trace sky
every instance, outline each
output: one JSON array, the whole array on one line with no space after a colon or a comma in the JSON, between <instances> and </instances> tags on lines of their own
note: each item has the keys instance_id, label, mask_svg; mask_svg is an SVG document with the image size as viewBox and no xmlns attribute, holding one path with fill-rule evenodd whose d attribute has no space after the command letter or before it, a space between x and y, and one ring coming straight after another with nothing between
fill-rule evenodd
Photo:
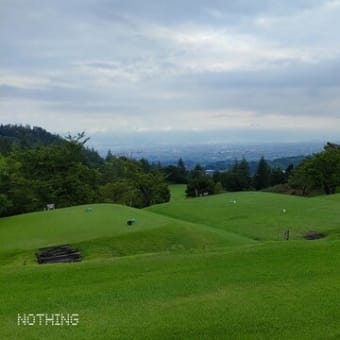
<instances>
[{"instance_id":1,"label":"sky","mask_svg":"<svg viewBox=\"0 0 340 340\"><path fill-rule=\"evenodd\" d=\"M170 140L180 142L194 140L241 142L256 141L305 141L337 138L340 128L340 0L237 0L233 1L217 0L57 0L0 0L0 123L25 124L42 127L52 132L62 133L83 131L100 139L129 140L143 140L143 136L154 136L153 142Z\"/></svg>"}]
</instances>

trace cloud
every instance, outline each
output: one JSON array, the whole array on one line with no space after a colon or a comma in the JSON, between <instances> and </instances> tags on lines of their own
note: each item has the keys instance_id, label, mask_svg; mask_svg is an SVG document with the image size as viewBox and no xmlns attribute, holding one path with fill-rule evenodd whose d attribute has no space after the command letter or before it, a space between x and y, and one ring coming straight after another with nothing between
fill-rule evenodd
<instances>
[{"instance_id":1,"label":"cloud","mask_svg":"<svg viewBox=\"0 0 340 340\"><path fill-rule=\"evenodd\" d=\"M0 86L12 87L21 88L19 89L29 88L27 89L34 88L41 88L49 84L49 79L44 77L23 76L23 75L10 74L2 73L0 70Z\"/></svg>"},{"instance_id":2,"label":"cloud","mask_svg":"<svg viewBox=\"0 0 340 340\"><path fill-rule=\"evenodd\" d=\"M340 83L340 51L338 41L340 1L287 0L231 1L213 0L208 3L202 0L174 1L133 0L129 1L107 0L96 1L84 0L47 2L3 0L0 18L0 39L2 50L0 57L0 113L2 121L29 123L60 131L67 121L67 130L112 131L199 131L219 129L268 129L302 129L305 136L315 134L315 130L338 129Z\"/></svg>"}]
</instances>

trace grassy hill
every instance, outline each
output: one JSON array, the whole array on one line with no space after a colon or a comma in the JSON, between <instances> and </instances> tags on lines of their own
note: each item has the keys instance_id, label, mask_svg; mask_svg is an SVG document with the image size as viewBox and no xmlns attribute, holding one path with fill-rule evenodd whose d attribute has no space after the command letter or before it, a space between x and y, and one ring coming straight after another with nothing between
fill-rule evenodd
<instances>
[{"instance_id":1,"label":"grassy hill","mask_svg":"<svg viewBox=\"0 0 340 340\"><path fill-rule=\"evenodd\" d=\"M290 229L292 239L301 239L307 231L318 231L323 232L334 238L340 230L340 218L339 209L340 195L334 195L327 197L308 198L293 196L259 192L237 192L193 199L184 199L165 204L150 207L147 211L152 211L163 215L181 219L187 221L204 224L213 228L239 234L252 239L265 241L274 240L282 240L284 230Z\"/></svg>"},{"instance_id":2,"label":"grassy hill","mask_svg":"<svg viewBox=\"0 0 340 340\"><path fill-rule=\"evenodd\" d=\"M21 215L1 219L0 230L0 263L9 263L13 261L19 263L36 261L32 255L37 248L68 243L80 247L86 258L107 257L165 251L213 247L250 243L251 241L245 237L222 231L217 231L205 226L171 218L146 211L113 204L96 204ZM132 218L136 218L136 223L131 226L127 226L127 221Z\"/></svg>"},{"instance_id":3,"label":"grassy hill","mask_svg":"<svg viewBox=\"0 0 340 340\"><path fill-rule=\"evenodd\" d=\"M142 210L110 204L82 206L23 215L0 219L0 290L1 294L0 323L0 339L248 339L336 339L340 337L338 284L340 279L340 242L338 236L340 230L339 195L330 197L304 198L257 192L224 194L196 199L185 199L180 187L176 187L172 202ZM33 256L37 247L69 243L81 249L83 261L78 263L37 265ZM78 313L79 326L17 326L17 313ZM308 230L323 231L328 235L325 239L316 241L302 240L303 233ZM291 228L293 241L282 241L282 231L287 227ZM136 224L128 227L126 220L136 218Z\"/></svg>"}]
</instances>

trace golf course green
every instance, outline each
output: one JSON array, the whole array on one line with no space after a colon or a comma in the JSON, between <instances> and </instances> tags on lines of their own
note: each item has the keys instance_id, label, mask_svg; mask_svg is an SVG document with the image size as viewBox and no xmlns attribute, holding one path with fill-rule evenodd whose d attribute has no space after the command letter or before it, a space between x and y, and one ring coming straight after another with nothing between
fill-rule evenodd
<instances>
[{"instance_id":1,"label":"golf course green","mask_svg":"<svg viewBox=\"0 0 340 340\"><path fill-rule=\"evenodd\" d=\"M307 198L260 192L229 193L186 200L183 186L172 187L173 197L169 203L157 205L141 210L113 204L99 204L73 207L0 218L0 339L290 339L340 339L340 297L339 293L340 271L340 195ZM73 263L38 264L34 255L38 248L66 244L80 250L82 261ZM77 323L48 322L46 318L56 315L77 315ZM322 238L310 241L303 237L310 232L321 234ZM137 220L131 225L126 224L129 219ZM289 229L289 240L284 239ZM28 315L28 323L22 321Z\"/></svg>"}]
</instances>

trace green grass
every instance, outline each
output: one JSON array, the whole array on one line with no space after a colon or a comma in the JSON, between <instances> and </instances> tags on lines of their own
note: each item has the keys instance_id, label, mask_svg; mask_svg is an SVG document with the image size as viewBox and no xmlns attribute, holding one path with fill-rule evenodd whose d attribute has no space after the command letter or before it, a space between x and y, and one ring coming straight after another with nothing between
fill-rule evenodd
<instances>
[{"instance_id":1,"label":"green grass","mask_svg":"<svg viewBox=\"0 0 340 340\"><path fill-rule=\"evenodd\" d=\"M90 261L74 264L0 268L0 285L2 300L0 315L2 325L0 332L0 339L99 339L200 339L337 339L340 335L339 319L340 313L338 287L340 276L339 262L340 243L336 241L325 243L317 242L279 242L230 250L192 254L169 254ZM16 323L17 313L78 313L80 318L79 327L58 327L46 326L18 327Z\"/></svg>"},{"instance_id":2,"label":"green grass","mask_svg":"<svg viewBox=\"0 0 340 340\"><path fill-rule=\"evenodd\" d=\"M184 199L184 187L175 186L171 202L141 210L109 204L91 206L93 212L86 212L86 206L22 215L0 219L0 339L225 339L340 339L339 283L340 279L340 195L329 197L305 198L258 192L225 194L195 199ZM83 261L78 263L39 265L35 262L34 253L38 247L69 243L81 249ZM79 326L17 326L17 313L78 313L80 321ZM326 232L328 236L324 240L304 241L301 235L309 230ZM292 231L293 240L282 242L282 232L286 227ZM133 216L138 222L129 228L125 222Z\"/></svg>"},{"instance_id":3,"label":"green grass","mask_svg":"<svg viewBox=\"0 0 340 340\"><path fill-rule=\"evenodd\" d=\"M204 224L211 227L242 235L251 239L264 241L273 240L282 240L284 230L290 229L292 239L301 239L307 231L318 231L327 233L332 238L340 231L340 218L339 209L340 195L335 195L330 198L307 198L278 194L258 192L240 192L238 193L230 193L193 199L188 199L150 207L148 210L165 215L196 223ZM287 213L282 213L285 208ZM236 199L236 204L232 203Z\"/></svg>"},{"instance_id":4,"label":"green grass","mask_svg":"<svg viewBox=\"0 0 340 340\"><path fill-rule=\"evenodd\" d=\"M80 248L83 254L90 258L101 257L107 257L154 252L181 250L196 248L218 247L228 245L250 244L251 240L239 235L226 232L220 232L204 226L163 216L150 212L112 204L99 204L95 205L81 206L52 211L27 214L1 219L0 230L0 265L13 262L19 264L36 261L32 255L40 247L69 243ZM131 218L136 218L136 223L128 227L127 220ZM86 212L88 207L92 208L92 212Z\"/></svg>"},{"instance_id":5,"label":"green grass","mask_svg":"<svg viewBox=\"0 0 340 340\"><path fill-rule=\"evenodd\" d=\"M186 185L184 184L173 184L175 185L170 185L171 198L170 202L180 201L186 199L185 190L186 189Z\"/></svg>"}]
</instances>

